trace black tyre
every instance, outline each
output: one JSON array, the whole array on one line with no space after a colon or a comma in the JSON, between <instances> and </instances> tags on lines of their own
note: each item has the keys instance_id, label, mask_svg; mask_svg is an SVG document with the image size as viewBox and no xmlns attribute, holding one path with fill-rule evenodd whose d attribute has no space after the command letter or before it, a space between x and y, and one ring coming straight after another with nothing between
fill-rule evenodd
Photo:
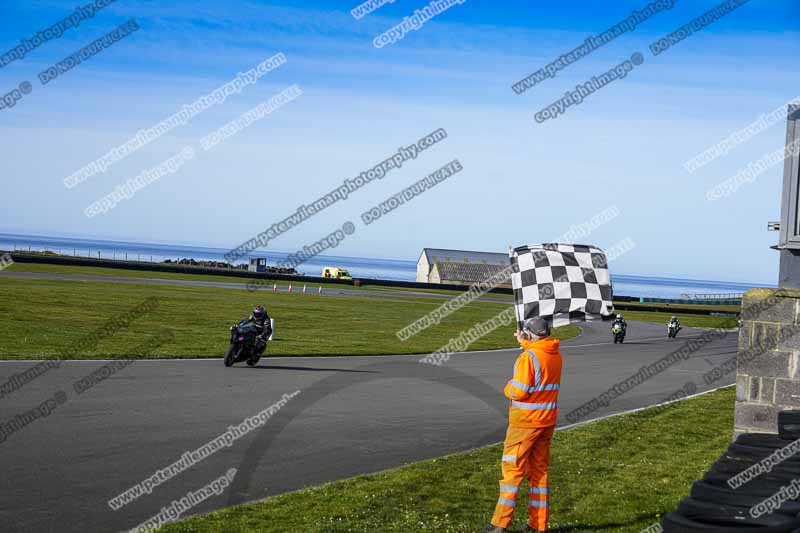
<instances>
[{"instance_id":1,"label":"black tyre","mask_svg":"<svg viewBox=\"0 0 800 533\"><path fill-rule=\"evenodd\" d=\"M736 489L732 489L709 484L703 481L697 481L692 485L691 497L698 501L738 506L753 507L774 494L768 489L762 490L755 493L745 490L746 485ZM800 513L800 502L792 501L787 501L776 511L793 517Z\"/></svg>"},{"instance_id":2,"label":"black tyre","mask_svg":"<svg viewBox=\"0 0 800 533\"><path fill-rule=\"evenodd\" d=\"M793 439L788 439L772 434L746 433L741 435L736 439L735 443L741 445L756 447L776 449L788 446L795 440Z\"/></svg>"},{"instance_id":3,"label":"black tyre","mask_svg":"<svg viewBox=\"0 0 800 533\"><path fill-rule=\"evenodd\" d=\"M778 448L772 448L744 445L736 442L729 445L726 455L744 460L761 461L775 452ZM800 455L796 454L789 457L781 464L800 464Z\"/></svg>"},{"instance_id":4,"label":"black tyre","mask_svg":"<svg viewBox=\"0 0 800 533\"><path fill-rule=\"evenodd\" d=\"M676 512L672 512L667 514L662 522L662 528L665 533L696 533L713 531L719 533L791 533L797 530L800 525L800 521L795 520L791 523L780 526L772 527L758 527L736 526L725 527L719 524L706 523L700 520L691 519L680 515Z\"/></svg>"},{"instance_id":5,"label":"black tyre","mask_svg":"<svg viewBox=\"0 0 800 533\"><path fill-rule=\"evenodd\" d=\"M778 477L771 474L763 474L749 481L735 490L753 494L764 494L771 495L780 491L783 486L790 485L794 478L792 476ZM705 474L702 480L708 484L727 489L731 487L727 482L736 474L718 472L713 469Z\"/></svg>"},{"instance_id":6,"label":"black tyre","mask_svg":"<svg viewBox=\"0 0 800 533\"><path fill-rule=\"evenodd\" d=\"M727 452L709 470L727 473L736 474L758 463L756 461L734 456L729 456ZM800 477L800 464L796 461L783 461L772 466L771 470L763 472L765 474L774 474L782 476L791 476Z\"/></svg>"},{"instance_id":7,"label":"black tyre","mask_svg":"<svg viewBox=\"0 0 800 533\"><path fill-rule=\"evenodd\" d=\"M227 368L233 366L238 354L237 348L235 344L230 344L225 356L224 360L224 364Z\"/></svg>"},{"instance_id":8,"label":"black tyre","mask_svg":"<svg viewBox=\"0 0 800 533\"><path fill-rule=\"evenodd\" d=\"M697 522L684 517L674 512L670 512L664 516L661 525L664 533L687 533L704 532L712 530L720 532L727 532L727 530L718 528ZM738 528L736 531L740 531Z\"/></svg>"},{"instance_id":9,"label":"black tyre","mask_svg":"<svg viewBox=\"0 0 800 533\"><path fill-rule=\"evenodd\" d=\"M253 354L247 361L247 365L252 367L258 364L259 360L260 360L261 356L257 354Z\"/></svg>"},{"instance_id":10,"label":"black tyre","mask_svg":"<svg viewBox=\"0 0 800 533\"><path fill-rule=\"evenodd\" d=\"M780 513L772 513L753 518L750 513L751 507L699 501L693 498L685 498L679 505L676 513L690 519L710 524L716 524L722 526L733 527L742 526L746 527L783 526L793 522L799 523L794 517Z\"/></svg>"},{"instance_id":11,"label":"black tyre","mask_svg":"<svg viewBox=\"0 0 800 533\"><path fill-rule=\"evenodd\" d=\"M774 465L769 469L754 470L754 472L760 472L759 477L762 475L778 478L793 478L800 477L800 463L793 461L785 461ZM754 462L747 462L737 458L728 457L727 454L724 458L718 461L708 470L726 474L736 475L758 463Z\"/></svg>"},{"instance_id":12,"label":"black tyre","mask_svg":"<svg viewBox=\"0 0 800 533\"><path fill-rule=\"evenodd\" d=\"M786 410L778 412L778 424L780 437L787 439L800 439L800 411L794 410Z\"/></svg>"},{"instance_id":13,"label":"black tyre","mask_svg":"<svg viewBox=\"0 0 800 533\"><path fill-rule=\"evenodd\" d=\"M724 474L732 477L751 467L755 464L754 462L746 461L724 457L713 464L707 472L712 473Z\"/></svg>"}]
</instances>

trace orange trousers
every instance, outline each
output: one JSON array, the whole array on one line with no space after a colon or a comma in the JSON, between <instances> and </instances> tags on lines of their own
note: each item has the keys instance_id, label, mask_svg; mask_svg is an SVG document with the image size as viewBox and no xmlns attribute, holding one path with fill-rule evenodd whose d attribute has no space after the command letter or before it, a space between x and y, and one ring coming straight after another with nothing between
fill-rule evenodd
<instances>
[{"instance_id":1,"label":"orange trousers","mask_svg":"<svg viewBox=\"0 0 800 533\"><path fill-rule=\"evenodd\" d=\"M509 427L504 445L502 461L502 479L500 483L500 496L491 523L497 527L508 528L513 518L519 487L525 476L530 486L528 504L529 524L532 528L546 532L549 515L548 469L549 465L550 445L555 427L551 426L542 428L521 428Z\"/></svg>"}]
</instances>

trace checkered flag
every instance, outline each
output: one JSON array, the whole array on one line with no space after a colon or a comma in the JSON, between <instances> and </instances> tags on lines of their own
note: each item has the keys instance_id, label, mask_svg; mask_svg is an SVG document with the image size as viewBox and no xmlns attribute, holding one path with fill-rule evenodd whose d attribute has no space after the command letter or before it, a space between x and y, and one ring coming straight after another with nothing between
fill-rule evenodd
<instances>
[{"instance_id":1,"label":"checkered flag","mask_svg":"<svg viewBox=\"0 0 800 533\"><path fill-rule=\"evenodd\" d=\"M606 254L595 246L548 243L544 244L518 247L509 252L512 269L512 281L517 319L520 327L527 318L541 317L555 327L610 316L613 310L612 297L613 293Z\"/></svg>"}]
</instances>

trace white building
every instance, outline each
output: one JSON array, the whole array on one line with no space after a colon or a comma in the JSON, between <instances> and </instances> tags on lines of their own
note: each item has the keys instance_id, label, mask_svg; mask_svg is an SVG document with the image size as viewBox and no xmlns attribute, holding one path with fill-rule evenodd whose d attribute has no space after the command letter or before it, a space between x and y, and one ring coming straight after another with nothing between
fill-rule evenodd
<instances>
[{"instance_id":1,"label":"white building","mask_svg":"<svg viewBox=\"0 0 800 533\"><path fill-rule=\"evenodd\" d=\"M266 258L249 258L248 270L251 272L267 272L267 262Z\"/></svg>"},{"instance_id":2,"label":"white building","mask_svg":"<svg viewBox=\"0 0 800 533\"><path fill-rule=\"evenodd\" d=\"M508 254L500 253L424 248L418 261L416 281L426 283L451 284L463 284L467 285L483 281L510 265Z\"/></svg>"}]
</instances>

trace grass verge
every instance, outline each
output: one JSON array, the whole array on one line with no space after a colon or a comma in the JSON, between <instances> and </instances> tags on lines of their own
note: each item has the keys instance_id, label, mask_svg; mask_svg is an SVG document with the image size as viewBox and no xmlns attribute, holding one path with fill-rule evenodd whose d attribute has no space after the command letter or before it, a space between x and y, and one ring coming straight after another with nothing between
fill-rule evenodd
<instances>
[{"instance_id":1,"label":"grass verge","mask_svg":"<svg viewBox=\"0 0 800 533\"><path fill-rule=\"evenodd\" d=\"M670 309L679 308L687 308L711 311L724 312L730 312L737 313L741 311L741 305L722 305L700 304L675 304L655 302L614 302L616 303L634 307L654 307L662 309L667 313Z\"/></svg>"},{"instance_id":2,"label":"grass verge","mask_svg":"<svg viewBox=\"0 0 800 533\"><path fill-rule=\"evenodd\" d=\"M730 387L686 401L604 420L556 433L551 451L550 482L552 507L551 530L567 532L638 532L656 522L688 495L692 483L722 454L731 438L735 389ZM397 469L362 476L190 518L160 529L166 533L211 532L409 532L413 531L476 532L490 519L496 501L502 446L496 445L472 451L409 465ZM525 505L519 507L512 530L522 530L527 518ZM527 491L522 489L518 501L527 501Z\"/></svg>"},{"instance_id":3,"label":"grass verge","mask_svg":"<svg viewBox=\"0 0 800 533\"><path fill-rule=\"evenodd\" d=\"M242 284L247 283L245 279L236 277L129 270L97 267L53 265L30 263L15 263L8 269L13 271L52 274L70 274L147 279L161 279L170 280L228 282ZM670 304L649 303L641 304L624 302L628 305L638 305L664 308L664 312L622 311L628 319L666 324L673 314L679 317L684 326L704 328L735 327L737 321L729 317L725 317L685 314L673 311ZM416 293L416 295L401 296L412 301L420 301L420 293L442 294L456 297L459 292L433 289L411 289L388 287L370 286L359 289L366 294L373 292L378 294L385 293L394 293L392 297L400 297L398 293ZM707 308L718 311L738 311L739 308L732 306L691 306L699 308ZM343 286L325 285L323 290L329 293L335 292L340 288L355 289L351 286ZM511 295L489 294L492 299L507 298L510 304L512 300ZM578 333L564 331L562 335L566 338ZM278 286L285 288L289 282L276 282ZM259 291L260 295L270 291ZM292 283L296 287L301 287L297 283ZM310 291L317 290L312 285ZM480 302L488 304L493 302ZM430 303L436 300L430 299Z\"/></svg>"},{"instance_id":4,"label":"grass verge","mask_svg":"<svg viewBox=\"0 0 800 533\"><path fill-rule=\"evenodd\" d=\"M9 267L10 271L39 273L114 277L129 278L177 280L186 281L207 281L227 283L238 283L244 285L252 279L221 274L220 275L200 274L123 269L119 268L87 266L61 265L34 263L15 263ZM352 286L344 285L324 284L324 289L334 290L340 287L353 288ZM291 282L283 281L268 281L270 286L274 283L282 287L288 286ZM295 287L299 284L292 282ZM314 288L320 286L315 283Z\"/></svg>"},{"instance_id":5,"label":"grass verge","mask_svg":"<svg viewBox=\"0 0 800 533\"><path fill-rule=\"evenodd\" d=\"M388 301L294 293L250 292L234 289L78 281L0 278L0 333L0 359L48 358L61 357L86 359L103 358L129 352L131 348L139 345L155 331L170 329L176 341L142 357L221 357L228 345L230 324L248 315L255 305L264 304L276 321L276 339L269 346L267 355L369 355L431 353L476 324L487 320L509 307L504 304L475 302L444 318L438 326L430 328L404 342L398 340L396 332L440 305L444 300L416 298ZM78 353L65 354L64 350L73 342L101 327L108 320L132 309L149 297L156 297L160 303L156 310L134 321L128 329L117 332L94 348L87 348ZM514 326L509 324L490 333L470 346L473 351L517 347L512 335ZM566 340L579 334L579 327L569 326L555 333Z\"/></svg>"},{"instance_id":6,"label":"grass verge","mask_svg":"<svg viewBox=\"0 0 800 533\"><path fill-rule=\"evenodd\" d=\"M134 307L148 297L157 296L161 304L158 310L136 321L128 330L120 331L94 348L68 355L69 358L104 358L127 352L155 330L167 328L173 331L177 340L146 357L220 357L226 348L229 325L247 314L255 304L265 304L276 321L276 339L268 349L268 355L371 355L431 353L476 324L487 320L506 308L507 304L476 301L447 317L439 324L401 343L395 332L442 304L444 300L415 295L387 295L392 301L366 300L347 295L335 296L264 291L253 293L241 290L203 287L110 283L90 281L1 278L0 290L5 296L0 305L0 359L57 358L70 343L100 327L105 321ZM67 267L31 264L14 264L11 268L34 272L120 275L118 270L87 267ZM471 346L472 351L516 347L508 326L494 331ZM678 314L685 326L714 328L735 326L735 318ZM671 313L629 311L625 313L627 319L666 323ZM580 327L568 326L555 330L554 336L566 340L580 334ZM214 276L168 274L175 279L220 279ZM124 276L152 277L152 272L124 271ZM377 296L381 291L365 290L359 294ZM42 312L47 314L48 327L41 327Z\"/></svg>"},{"instance_id":7,"label":"grass verge","mask_svg":"<svg viewBox=\"0 0 800 533\"><path fill-rule=\"evenodd\" d=\"M682 314L678 312L669 312L619 311L627 320L661 323L664 325L664 333L666 336L667 328L667 324L672 316L677 316L680 321L682 326L686 327L705 328L717 328L730 329L738 327L738 317L732 317L686 314Z\"/></svg>"}]
</instances>

